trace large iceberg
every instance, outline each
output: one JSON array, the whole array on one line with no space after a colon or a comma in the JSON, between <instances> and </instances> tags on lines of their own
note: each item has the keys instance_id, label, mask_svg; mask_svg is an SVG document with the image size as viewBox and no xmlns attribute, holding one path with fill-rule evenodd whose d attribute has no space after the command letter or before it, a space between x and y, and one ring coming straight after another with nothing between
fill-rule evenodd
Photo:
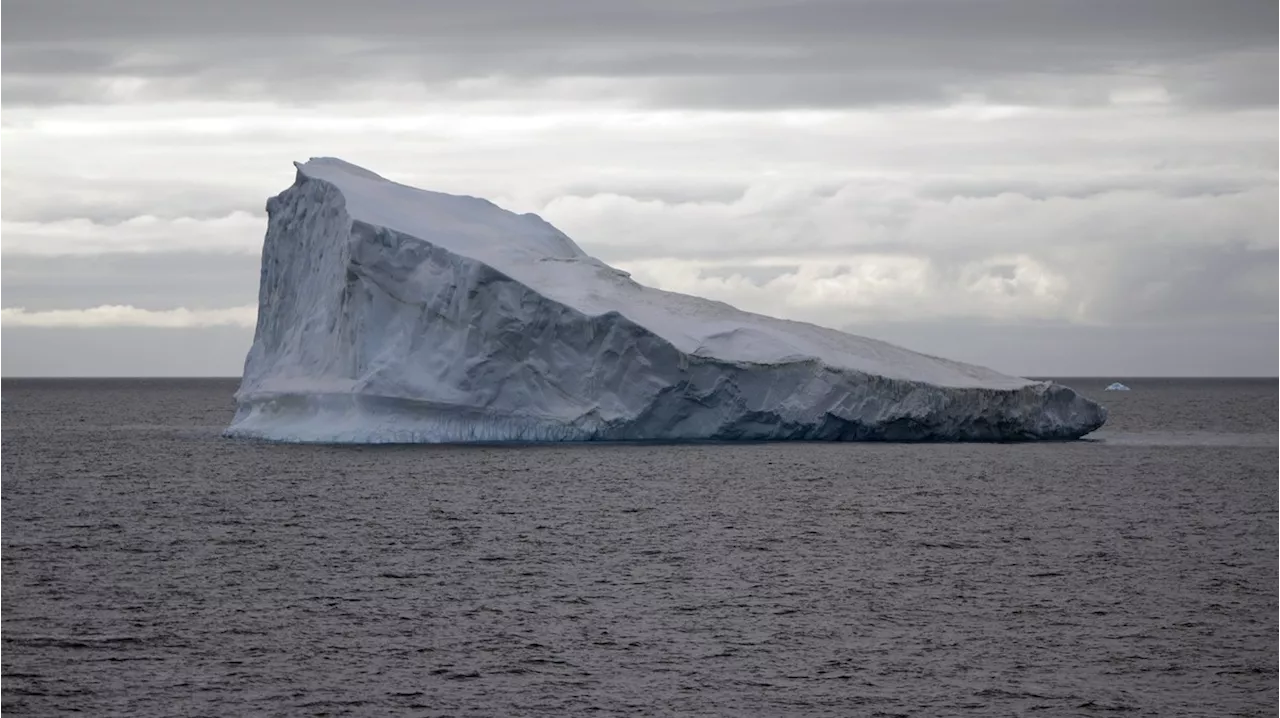
<instances>
[{"instance_id":1,"label":"large iceberg","mask_svg":"<svg viewBox=\"0 0 1280 718\"><path fill-rule=\"evenodd\" d=\"M723 303L649 288L585 253L561 231L533 214L516 215L482 199L423 191L393 182L341 160L321 157L299 165L294 185L267 202L269 223L263 248L257 325L228 435L300 442L429 442L643 440L1018 440L1079 438L1105 423L1106 410L1064 386L1017 378L822 327L744 312Z\"/></svg>"}]
</instances>

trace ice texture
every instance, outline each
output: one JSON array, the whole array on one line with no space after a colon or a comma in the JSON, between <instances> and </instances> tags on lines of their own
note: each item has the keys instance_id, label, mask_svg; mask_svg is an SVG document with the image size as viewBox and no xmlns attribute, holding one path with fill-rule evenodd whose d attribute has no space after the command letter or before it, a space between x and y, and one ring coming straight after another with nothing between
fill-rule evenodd
<instances>
[{"instance_id":1,"label":"ice texture","mask_svg":"<svg viewBox=\"0 0 1280 718\"><path fill-rule=\"evenodd\" d=\"M297 442L445 442L632 440L1018 440L1078 438L1104 424L1106 410L1064 386L1013 377L818 326L745 312L720 302L649 288L582 251L570 238L534 214L512 214L483 199L417 190L334 158L316 158L298 166L295 184L267 202L269 222L263 248L257 325L228 435Z\"/></svg>"},{"instance_id":2,"label":"ice texture","mask_svg":"<svg viewBox=\"0 0 1280 718\"><path fill-rule=\"evenodd\" d=\"M1115 382L1105 387L1105 391L1130 391L1130 388L1123 384L1119 382Z\"/></svg>"}]
</instances>

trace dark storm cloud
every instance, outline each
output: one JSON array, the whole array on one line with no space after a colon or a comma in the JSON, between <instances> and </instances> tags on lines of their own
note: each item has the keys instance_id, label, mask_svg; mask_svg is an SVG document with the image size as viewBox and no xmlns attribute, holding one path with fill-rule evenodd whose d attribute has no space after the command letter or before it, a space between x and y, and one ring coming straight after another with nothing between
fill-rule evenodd
<instances>
[{"instance_id":1,"label":"dark storm cloud","mask_svg":"<svg viewBox=\"0 0 1280 718\"><path fill-rule=\"evenodd\" d=\"M1168 81L1175 98L1188 102L1239 105L1274 104L1277 6L1252 0L1127 0L872 0L848 2L474 2L470 3L379 0L372 2L180 2L160 0L13 0L7 3L2 45L6 102L55 103L80 93L95 101L93 78L119 75L159 80L157 92L217 96L258 91L293 99L321 97L341 84L380 79L437 84L459 79L498 76L519 83L567 76L661 81L626 95L669 105L746 107L932 103L968 92L1043 100L1046 91L1070 102L1105 102L1105 91L1065 92L1047 86L1078 76L1146 72ZM48 87L51 74L68 82L62 93Z\"/></svg>"}]
</instances>

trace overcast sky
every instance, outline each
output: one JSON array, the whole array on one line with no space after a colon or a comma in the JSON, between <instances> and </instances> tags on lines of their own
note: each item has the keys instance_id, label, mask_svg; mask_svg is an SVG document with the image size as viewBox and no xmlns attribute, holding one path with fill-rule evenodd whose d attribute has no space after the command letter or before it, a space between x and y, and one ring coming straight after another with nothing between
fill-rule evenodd
<instances>
[{"instance_id":1,"label":"overcast sky","mask_svg":"<svg viewBox=\"0 0 1280 718\"><path fill-rule=\"evenodd\" d=\"M2 208L3 374L18 375L238 375L252 336L266 199L293 182L293 160L336 155L402 183L485 197L517 212L537 212L594 254L649 284L886 339L913 348L1030 376L1275 375L1277 368L1277 6L1262 0L677 0L617 1L223 0L6 0L3 29Z\"/></svg>"}]
</instances>

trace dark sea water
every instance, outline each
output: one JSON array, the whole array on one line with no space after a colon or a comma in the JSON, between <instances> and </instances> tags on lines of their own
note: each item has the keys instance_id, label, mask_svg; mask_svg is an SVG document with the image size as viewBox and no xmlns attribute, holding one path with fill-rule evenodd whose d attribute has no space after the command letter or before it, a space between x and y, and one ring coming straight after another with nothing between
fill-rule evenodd
<instances>
[{"instance_id":1,"label":"dark sea water","mask_svg":"<svg viewBox=\"0 0 1280 718\"><path fill-rule=\"evenodd\" d=\"M234 382L217 380L3 381L3 711L5 715L180 716L427 715L480 716L697 715L720 716L1277 715L1277 381L1131 380L1129 394L1101 392L1108 379L1066 382L1106 403L1113 418L1092 441L1017 445L795 444L489 447L318 447L236 442L217 436L231 417Z\"/></svg>"}]
</instances>

